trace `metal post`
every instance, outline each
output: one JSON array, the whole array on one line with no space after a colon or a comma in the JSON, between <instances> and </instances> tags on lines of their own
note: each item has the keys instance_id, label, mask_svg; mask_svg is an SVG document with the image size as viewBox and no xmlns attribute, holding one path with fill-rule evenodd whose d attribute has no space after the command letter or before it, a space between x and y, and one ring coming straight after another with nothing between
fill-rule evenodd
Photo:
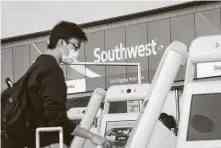
<instances>
[{"instance_id":1,"label":"metal post","mask_svg":"<svg viewBox=\"0 0 221 148\"><path fill-rule=\"evenodd\" d=\"M141 68L141 64L139 62L138 67L138 84L141 84L142 83L142 79Z\"/></svg>"}]
</instances>

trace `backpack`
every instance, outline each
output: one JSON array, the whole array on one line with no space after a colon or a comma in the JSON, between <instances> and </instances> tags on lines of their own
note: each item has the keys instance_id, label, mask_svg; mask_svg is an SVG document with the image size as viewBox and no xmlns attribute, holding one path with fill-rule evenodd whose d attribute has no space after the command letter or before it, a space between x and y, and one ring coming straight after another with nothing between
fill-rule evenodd
<instances>
[{"instance_id":1,"label":"backpack","mask_svg":"<svg viewBox=\"0 0 221 148\"><path fill-rule=\"evenodd\" d=\"M28 135L31 129L29 126L29 123L27 111L26 107L29 101L28 94L28 80L29 74L38 66L34 64L28 70L17 82L13 84L13 86L8 88L1 93L1 138L5 138L3 139L12 143L13 143L21 145L26 145L27 139L28 139Z\"/></svg>"}]
</instances>

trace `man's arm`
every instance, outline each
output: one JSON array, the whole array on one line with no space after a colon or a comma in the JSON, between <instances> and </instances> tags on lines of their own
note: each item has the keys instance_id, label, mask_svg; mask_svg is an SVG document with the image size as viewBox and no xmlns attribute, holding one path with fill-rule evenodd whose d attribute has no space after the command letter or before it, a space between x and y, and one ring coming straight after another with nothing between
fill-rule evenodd
<instances>
[{"instance_id":1,"label":"man's arm","mask_svg":"<svg viewBox=\"0 0 221 148\"><path fill-rule=\"evenodd\" d=\"M75 124L70 120L67 117L65 104L66 102L66 86L63 74L58 68L54 67L47 69L47 71L44 75L42 80L42 84L40 90L41 99L43 99L44 105L44 114L46 118L46 122L48 123L48 126L61 126L63 129L64 135L73 135L89 139L96 145L100 145L104 148L110 148L110 142L103 137L102 137L91 132L90 131L80 127Z\"/></svg>"},{"instance_id":2,"label":"man's arm","mask_svg":"<svg viewBox=\"0 0 221 148\"><path fill-rule=\"evenodd\" d=\"M93 135L93 133L88 130L85 129L78 126L76 126L75 130L70 134L76 136L77 136L88 139L91 139Z\"/></svg>"},{"instance_id":3,"label":"man's arm","mask_svg":"<svg viewBox=\"0 0 221 148\"><path fill-rule=\"evenodd\" d=\"M61 126L63 129L64 135L70 135L73 130L75 129L76 125L70 120L67 117L65 103L66 105L66 86L62 71L57 67L52 67L45 69L43 73L42 71L41 82L41 86L39 91L41 99L43 103L44 111L44 115L47 126L52 126L50 127L57 126Z\"/></svg>"}]
</instances>

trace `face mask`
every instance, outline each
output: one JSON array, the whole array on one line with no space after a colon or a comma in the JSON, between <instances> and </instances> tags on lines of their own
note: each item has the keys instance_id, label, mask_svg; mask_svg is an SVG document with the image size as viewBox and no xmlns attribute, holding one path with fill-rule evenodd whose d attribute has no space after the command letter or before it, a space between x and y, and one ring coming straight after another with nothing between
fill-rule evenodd
<instances>
[{"instance_id":1,"label":"face mask","mask_svg":"<svg viewBox=\"0 0 221 148\"><path fill-rule=\"evenodd\" d=\"M77 60L78 54L80 52L72 50L68 48L69 52L68 55L65 54L62 48L61 50L62 54L62 58L61 62L68 64L71 64Z\"/></svg>"}]
</instances>

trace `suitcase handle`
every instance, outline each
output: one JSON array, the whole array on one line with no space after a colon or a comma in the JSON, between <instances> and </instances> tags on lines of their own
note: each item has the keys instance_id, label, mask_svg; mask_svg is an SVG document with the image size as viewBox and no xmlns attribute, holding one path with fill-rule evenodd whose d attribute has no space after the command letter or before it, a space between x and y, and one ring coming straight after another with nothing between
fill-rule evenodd
<instances>
[{"instance_id":1,"label":"suitcase handle","mask_svg":"<svg viewBox=\"0 0 221 148\"><path fill-rule=\"evenodd\" d=\"M39 127L41 128L37 128L36 131L36 148L40 148L40 132L50 132L59 131L59 142L60 148L63 148L63 128L61 127Z\"/></svg>"}]
</instances>

